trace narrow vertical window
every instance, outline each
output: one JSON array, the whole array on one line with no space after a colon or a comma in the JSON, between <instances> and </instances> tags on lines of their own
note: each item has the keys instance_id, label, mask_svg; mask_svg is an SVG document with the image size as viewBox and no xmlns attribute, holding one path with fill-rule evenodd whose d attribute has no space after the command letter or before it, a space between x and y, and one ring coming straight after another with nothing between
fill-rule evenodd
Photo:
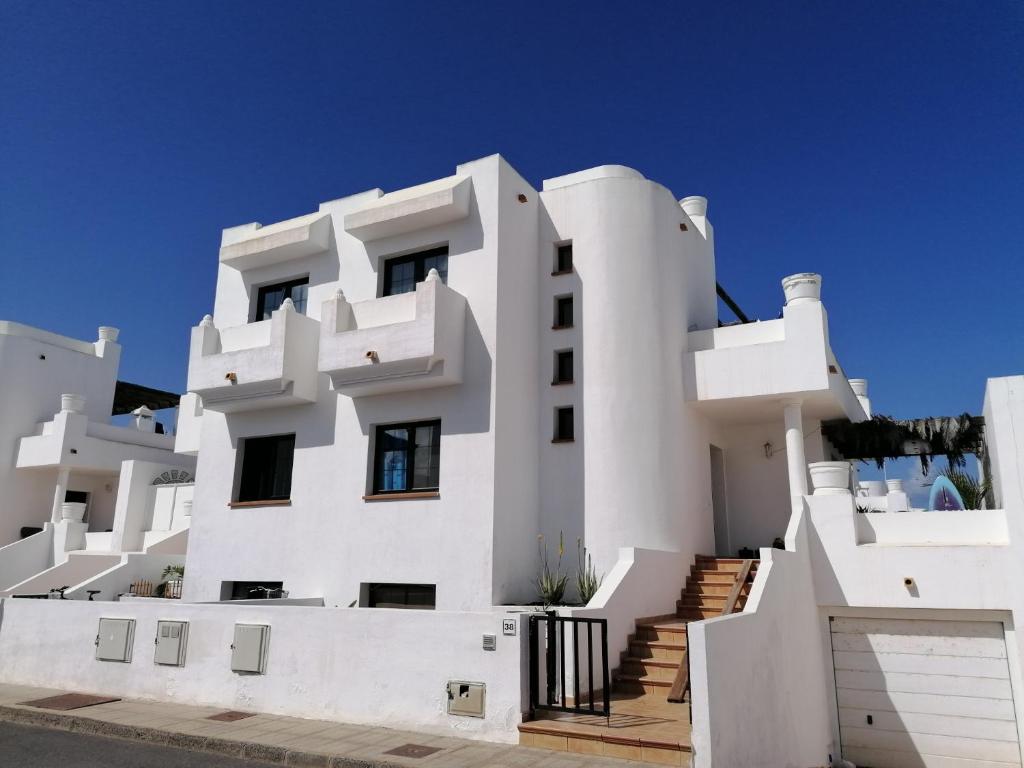
<instances>
[{"instance_id":1,"label":"narrow vertical window","mask_svg":"<svg viewBox=\"0 0 1024 768\"><path fill-rule=\"evenodd\" d=\"M573 271L573 247L571 243L559 245L556 249L555 267L553 273L555 275L570 273Z\"/></svg>"},{"instance_id":2,"label":"narrow vertical window","mask_svg":"<svg viewBox=\"0 0 1024 768\"><path fill-rule=\"evenodd\" d=\"M574 371L573 350L570 349L566 350L560 350L555 352L554 372L552 382L554 385L572 383L574 380Z\"/></svg>"},{"instance_id":3,"label":"narrow vertical window","mask_svg":"<svg viewBox=\"0 0 1024 768\"><path fill-rule=\"evenodd\" d=\"M574 440L574 410L572 406L560 407L555 409L554 442L569 442Z\"/></svg>"},{"instance_id":4,"label":"narrow vertical window","mask_svg":"<svg viewBox=\"0 0 1024 768\"><path fill-rule=\"evenodd\" d=\"M437 490L439 486L440 446L440 421L434 421L380 426L376 427L373 466L373 492L382 494Z\"/></svg>"},{"instance_id":5,"label":"narrow vertical window","mask_svg":"<svg viewBox=\"0 0 1024 768\"><path fill-rule=\"evenodd\" d=\"M553 329L569 328L573 326L573 298L571 295L555 297L555 315Z\"/></svg>"}]
</instances>

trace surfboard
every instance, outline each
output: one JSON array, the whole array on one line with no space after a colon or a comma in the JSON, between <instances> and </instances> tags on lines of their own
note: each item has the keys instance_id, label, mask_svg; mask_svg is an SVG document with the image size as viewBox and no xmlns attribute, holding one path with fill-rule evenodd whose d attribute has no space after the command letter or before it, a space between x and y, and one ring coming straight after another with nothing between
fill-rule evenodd
<instances>
[{"instance_id":1,"label":"surfboard","mask_svg":"<svg viewBox=\"0 0 1024 768\"><path fill-rule=\"evenodd\" d=\"M939 476L933 483L929 496L929 510L941 510L948 511L965 509L964 503L959 493L951 481L945 476Z\"/></svg>"}]
</instances>

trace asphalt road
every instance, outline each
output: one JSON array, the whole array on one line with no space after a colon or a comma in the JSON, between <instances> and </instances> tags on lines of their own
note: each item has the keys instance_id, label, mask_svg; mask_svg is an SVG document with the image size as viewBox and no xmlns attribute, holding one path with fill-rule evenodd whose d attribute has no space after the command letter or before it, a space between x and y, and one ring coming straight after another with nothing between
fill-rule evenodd
<instances>
[{"instance_id":1,"label":"asphalt road","mask_svg":"<svg viewBox=\"0 0 1024 768\"><path fill-rule=\"evenodd\" d=\"M0 767L5 768L271 768L271 764L125 740L45 728L0 722Z\"/></svg>"}]
</instances>

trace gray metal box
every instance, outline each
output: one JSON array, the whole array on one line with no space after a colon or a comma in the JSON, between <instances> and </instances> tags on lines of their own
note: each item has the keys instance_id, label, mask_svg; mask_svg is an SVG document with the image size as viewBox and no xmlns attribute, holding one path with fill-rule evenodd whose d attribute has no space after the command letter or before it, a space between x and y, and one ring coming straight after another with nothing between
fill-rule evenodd
<instances>
[{"instance_id":1,"label":"gray metal box","mask_svg":"<svg viewBox=\"0 0 1024 768\"><path fill-rule=\"evenodd\" d=\"M448 701L447 714L483 718L485 711L485 684L465 681L448 681L447 696Z\"/></svg>"},{"instance_id":2,"label":"gray metal box","mask_svg":"<svg viewBox=\"0 0 1024 768\"><path fill-rule=\"evenodd\" d=\"M157 624L157 630L155 642L154 663L163 665L184 666L187 641L188 623L183 621L159 620Z\"/></svg>"},{"instance_id":3,"label":"gray metal box","mask_svg":"<svg viewBox=\"0 0 1024 768\"><path fill-rule=\"evenodd\" d=\"M96 650L95 659L122 662L126 663L131 661L134 637L135 619L111 618L100 618L97 636L95 642Z\"/></svg>"},{"instance_id":4,"label":"gray metal box","mask_svg":"<svg viewBox=\"0 0 1024 768\"><path fill-rule=\"evenodd\" d=\"M232 651L231 666L232 671L261 674L265 672L269 642L270 626L266 625L242 624L236 624L234 631L234 640L231 647Z\"/></svg>"}]
</instances>

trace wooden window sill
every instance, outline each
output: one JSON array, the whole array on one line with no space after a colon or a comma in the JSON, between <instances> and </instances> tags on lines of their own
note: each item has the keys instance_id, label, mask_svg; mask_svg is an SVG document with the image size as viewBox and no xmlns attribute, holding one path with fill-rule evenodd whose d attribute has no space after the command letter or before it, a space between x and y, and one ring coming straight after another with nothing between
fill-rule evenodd
<instances>
[{"instance_id":1,"label":"wooden window sill","mask_svg":"<svg viewBox=\"0 0 1024 768\"><path fill-rule=\"evenodd\" d=\"M228 507L233 508L268 507L269 506L290 506L292 502L289 498L282 500L266 500L244 501L236 501L228 503Z\"/></svg>"},{"instance_id":2,"label":"wooden window sill","mask_svg":"<svg viewBox=\"0 0 1024 768\"><path fill-rule=\"evenodd\" d=\"M431 499L440 497L439 491L416 491L412 492L402 492L394 493L390 492L369 494L363 496L363 501L391 501L402 500Z\"/></svg>"},{"instance_id":3,"label":"wooden window sill","mask_svg":"<svg viewBox=\"0 0 1024 768\"><path fill-rule=\"evenodd\" d=\"M575 442L574 438L553 438L551 442L556 444L559 443L570 443Z\"/></svg>"},{"instance_id":4,"label":"wooden window sill","mask_svg":"<svg viewBox=\"0 0 1024 768\"><path fill-rule=\"evenodd\" d=\"M555 386L571 385L575 383L573 379L568 380L552 381L550 385Z\"/></svg>"},{"instance_id":5,"label":"wooden window sill","mask_svg":"<svg viewBox=\"0 0 1024 768\"><path fill-rule=\"evenodd\" d=\"M568 269L564 270L557 270L551 272L551 276L559 276L572 274L574 270L572 269Z\"/></svg>"},{"instance_id":6,"label":"wooden window sill","mask_svg":"<svg viewBox=\"0 0 1024 768\"><path fill-rule=\"evenodd\" d=\"M567 325L553 325L551 329L554 330L559 330L570 329L574 327L571 323Z\"/></svg>"}]
</instances>

